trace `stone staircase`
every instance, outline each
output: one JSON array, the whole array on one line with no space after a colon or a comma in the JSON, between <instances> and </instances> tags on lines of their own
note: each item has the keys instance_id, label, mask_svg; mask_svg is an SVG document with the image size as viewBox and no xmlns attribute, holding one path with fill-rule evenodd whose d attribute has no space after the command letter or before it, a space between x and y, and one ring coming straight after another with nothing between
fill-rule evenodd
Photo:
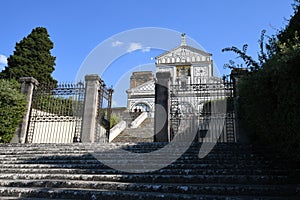
<instances>
[{"instance_id":1,"label":"stone staircase","mask_svg":"<svg viewBox=\"0 0 300 200\"><path fill-rule=\"evenodd\" d=\"M121 142L131 142L135 143L140 142L153 142L154 140L154 118L148 118L137 128L126 128L120 135L115 138L112 142L116 143Z\"/></svg>"},{"instance_id":2,"label":"stone staircase","mask_svg":"<svg viewBox=\"0 0 300 200\"><path fill-rule=\"evenodd\" d=\"M104 165L104 161L99 161L90 154L95 148L102 149L106 159L118 158L121 166L135 161L129 161L115 152L110 150L121 148L138 153L143 153L157 150L167 144L161 143L138 143L82 144L0 144L0 199L59 199L110 200L167 199L174 200L217 199L300 199L299 179L295 178L296 169L289 169L284 161L279 162L266 159L258 152L264 149L255 149L250 145L218 143L214 148L205 158L199 160L198 155L201 143L195 143L176 161L164 168L153 172L132 174L119 171ZM164 159L158 152L153 158L152 165L157 165Z\"/></svg>"}]
</instances>

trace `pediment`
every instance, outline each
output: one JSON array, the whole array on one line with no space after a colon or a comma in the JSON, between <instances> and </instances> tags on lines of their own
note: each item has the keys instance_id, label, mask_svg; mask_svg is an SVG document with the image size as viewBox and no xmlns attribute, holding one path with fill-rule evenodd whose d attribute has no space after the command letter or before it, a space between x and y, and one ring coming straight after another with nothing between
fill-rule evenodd
<instances>
[{"instance_id":1,"label":"pediment","mask_svg":"<svg viewBox=\"0 0 300 200\"><path fill-rule=\"evenodd\" d=\"M176 48L175 48L160 55L156 57L156 64L166 64L183 63L187 63L185 62L191 63L195 63L211 61L211 56L213 55L202 50L189 46L180 46Z\"/></svg>"},{"instance_id":2,"label":"pediment","mask_svg":"<svg viewBox=\"0 0 300 200\"><path fill-rule=\"evenodd\" d=\"M154 93L155 89L155 81L153 80L146 82L136 87L129 90L127 91L130 93L134 94L149 93Z\"/></svg>"}]
</instances>

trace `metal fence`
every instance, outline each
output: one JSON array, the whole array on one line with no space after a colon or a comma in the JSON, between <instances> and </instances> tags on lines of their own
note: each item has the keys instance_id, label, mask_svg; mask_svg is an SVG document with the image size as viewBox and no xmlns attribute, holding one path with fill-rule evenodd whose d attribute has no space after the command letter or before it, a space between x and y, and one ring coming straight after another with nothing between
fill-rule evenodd
<instances>
[{"instance_id":1,"label":"metal fence","mask_svg":"<svg viewBox=\"0 0 300 200\"><path fill-rule=\"evenodd\" d=\"M98 142L108 142L108 140L110 132L110 119L112 111L111 107L112 105L112 95L113 91L111 88L107 88L103 81L101 81L98 90L98 100L97 111L95 135L95 141Z\"/></svg>"},{"instance_id":2,"label":"metal fence","mask_svg":"<svg viewBox=\"0 0 300 200\"><path fill-rule=\"evenodd\" d=\"M233 83L231 79L227 79L216 79L208 83L192 84L182 84L171 85L170 89L171 101L170 115L171 139L180 133L180 128L188 121L193 120L196 122L197 132L195 140L202 142L211 142L215 141L222 142L236 142L235 127L235 115L234 108Z\"/></svg>"},{"instance_id":3,"label":"metal fence","mask_svg":"<svg viewBox=\"0 0 300 200\"><path fill-rule=\"evenodd\" d=\"M85 89L83 82L80 82L76 84L40 85L35 88L33 93L30 114L26 140L27 143L64 143L79 142L80 140L81 127L83 112Z\"/></svg>"},{"instance_id":4,"label":"metal fence","mask_svg":"<svg viewBox=\"0 0 300 200\"><path fill-rule=\"evenodd\" d=\"M39 85L34 88L31 99L31 105L29 115L29 120L26 135L25 143L64 143L81 142L84 117L85 107L89 107L96 110L95 120L88 118L85 120L90 121L95 121L94 137L95 137L93 141L98 142L107 142L109 137L110 123L112 96L113 90L106 87L103 81L99 79L98 87L95 92L98 100L95 105L84 105L90 103L85 100L87 94L86 91L86 85L82 82L74 84L44 85ZM88 96L93 96L93 94L89 94Z\"/></svg>"}]
</instances>

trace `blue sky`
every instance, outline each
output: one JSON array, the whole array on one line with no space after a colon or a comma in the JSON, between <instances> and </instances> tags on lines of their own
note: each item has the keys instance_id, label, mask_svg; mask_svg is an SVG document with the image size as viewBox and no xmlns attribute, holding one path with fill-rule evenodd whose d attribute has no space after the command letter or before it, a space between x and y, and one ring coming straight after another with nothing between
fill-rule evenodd
<instances>
[{"instance_id":1,"label":"blue sky","mask_svg":"<svg viewBox=\"0 0 300 200\"><path fill-rule=\"evenodd\" d=\"M52 76L61 82L70 82L76 80L77 73L87 57L98 45L122 32L133 29L147 27L158 27L185 33L204 47L206 51L213 54L213 60L223 75L229 71L223 69L223 65L236 56L230 53L222 53L220 49L233 45L241 48L244 43L249 44L248 53L256 58L258 50L258 40L262 29L267 29L267 35L274 34L288 23L285 19L289 19L293 12L292 6L293 0L184 0L153 0L149 1L137 0L50 0L1 0L0 59L0 67L5 66L5 58L12 54L16 43L29 34L34 27L41 26L46 27L54 44L53 54L56 58L56 69ZM149 51L144 48L124 55L112 63L124 74L131 69L150 69L154 62L153 57L162 52L154 49ZM120 83L119 79L122 75L112 73L106 74L104 81L116 88ZM126 96L124 91L122 95L116 95L115 105L126 105ZM178 36L178 45L181 40ZM128 86L121 83L124 88ZM116 45L121 45L116 40Z\"/></svg>"}]
</instances>

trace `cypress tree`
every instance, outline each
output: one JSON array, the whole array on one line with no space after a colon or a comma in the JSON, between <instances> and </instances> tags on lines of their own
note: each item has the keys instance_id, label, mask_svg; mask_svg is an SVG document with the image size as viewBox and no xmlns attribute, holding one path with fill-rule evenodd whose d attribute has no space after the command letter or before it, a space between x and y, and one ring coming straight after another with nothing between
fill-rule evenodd
<instances>
[{"instance_id":1,"label":"cypress tree","mask_svg":"<svg viewBox=\"0 0 300 200\"><path fill-rule=\"evenodd\" d=\"M15 49L13 55L9 56L8 61L8 65L0 74L0 78L10 79L14 79L19 80L19 78L28 76L29 77L33 77L38 80L42 84L56 84L57 82L51 75L54 70L55 62L55 57L51 55L51 49L53 49L54 44L50 39L46 28L38 27L33 29L31 33L26 37L25 37L18 43L16 43Z\"/></svg>"}]
</instances>

